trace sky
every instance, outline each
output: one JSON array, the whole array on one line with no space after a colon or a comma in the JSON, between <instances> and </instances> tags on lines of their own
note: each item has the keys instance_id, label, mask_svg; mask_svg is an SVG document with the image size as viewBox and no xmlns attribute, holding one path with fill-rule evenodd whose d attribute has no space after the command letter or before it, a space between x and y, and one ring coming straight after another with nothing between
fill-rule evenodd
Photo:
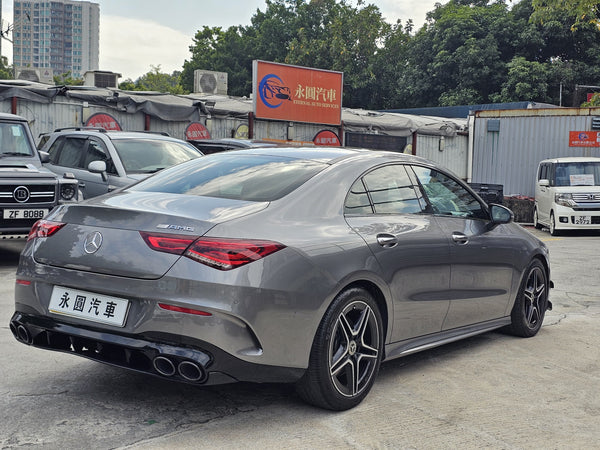
<instances>
[{"instance_id":1,"label":"sky","mask_svg":"<svg viewBox=\"0 0 600 450\"><path fill-rule=\"evenodd\" d=\"M95 0L100 6L100 70L112 71L121 74L120 82L129 79L135 80L142 75L152 70L152 66L160 66L161 72L171 73L176 70L182 70L183 62L191 57L189 49L195 32L206 26L212 27L219 26L226 28L236 25L250 25L250 19L258 9L264 12L267 8L264 0ZM393 24L399 19L404 24L408 19L412 19L417 30L425 23L426 13L433 10L437 2L446 3L442 0L367 0L368 3L378 6L385 20ZM0 0L2 4L3 31L13 21L13 0ZM7 56L12 63L12 47L5 39L2 43L2 55ZM351 4L356 5L356 0L350 0Z\"/></svg>"}]
</instances>

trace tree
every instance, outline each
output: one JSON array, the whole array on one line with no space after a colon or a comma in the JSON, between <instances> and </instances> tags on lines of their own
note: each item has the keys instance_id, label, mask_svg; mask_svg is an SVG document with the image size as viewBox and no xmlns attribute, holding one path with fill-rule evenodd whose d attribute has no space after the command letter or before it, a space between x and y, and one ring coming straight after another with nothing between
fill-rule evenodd
<instances>
[{"instance_id":1,"label":"tree","mask_svg":"<svg viewBox=\"0 0 600 450\"><path fill-rule=\"evenodd\" d=\"M7 57L2 56L1 58L0 56L0 79L13 79L13 67L9 66Z\"/></svg>"},{"instance_id":2,"label":"tree","mask_svg":"<svg viewBox=\"0 0 600 450\"><path fill-rule=\"evenodd\" d=\"M134 82L130 78L119 84L119 88L123 90L138 91L150 91L177 94L183 94L186 92L180 84L181 72L175 71L172 74L162 73L160 65L152 66L150 71L143 75Z\"/></svg>"},{"instance_id":3,"label":"tree","mask_svg":"<svg viewBox=\"0 0 600 450\"><path fill-rule=\"evenodd\" d=\"M543 23L546 21L551 20L558 15L569 18L571 22L571 28L576 29L583 24L592 24L600 28L600 1L596 0L533 0L532 3L534 9L534 13L531 17L532 21Z\"/></svg>"},{"instance_id":4,"label":"tree","mask_svg":"<svg viewBox=\"0 0 600 450\"><path fill-rule=\"evenodd\" d=\"M68 72L53 76L53 80L56 85L63 86L79 86L83 85L84 81L83 79L79 78L72 77L70 70Z\"/></svg>"}]
</instances>

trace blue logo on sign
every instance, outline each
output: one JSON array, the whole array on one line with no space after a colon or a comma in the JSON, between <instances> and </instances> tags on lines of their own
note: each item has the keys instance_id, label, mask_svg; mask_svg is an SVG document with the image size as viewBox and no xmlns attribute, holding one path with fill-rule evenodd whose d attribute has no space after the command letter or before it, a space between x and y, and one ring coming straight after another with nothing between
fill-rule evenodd
<instances>
[{"instance_id":1,"label":"blue logo on sign","mask_svg":"<svg viewBox=\"0 0 600 450\"><path fill-rule=\"evenodd\" d=\"M291 100L291 91L283 82L280 77L274 74L268 74L260 81L258 89L261 100L268 108L277 108L282 105L285 100Z\"/></svg>"}]
</instances>

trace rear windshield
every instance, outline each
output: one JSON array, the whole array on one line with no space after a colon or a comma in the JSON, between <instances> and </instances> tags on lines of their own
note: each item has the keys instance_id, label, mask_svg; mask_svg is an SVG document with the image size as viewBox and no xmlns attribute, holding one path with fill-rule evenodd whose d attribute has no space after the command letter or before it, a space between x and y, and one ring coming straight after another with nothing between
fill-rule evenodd
<instances>
[{"instance_id":1,"label":"rear windshield","mask_svg":"<svg viewBox=\"0 0 600 450\"><path fill-rule=\"evenodd\" d=\"M129 190L136 191L173 193L251 201L271 201L276 200L290 193L317 173L327 167L326 163L266 155L244 155L236 154L218 154L205 157L166 170L135 185Z\"/></svg>"},{"instance_id":2,"label":"rear windshield","mask_svg":"<svg viewBox=\"0 0 600 450\"><path fill-rule=\"evenodd\" d=\"M600 186L600 163L596 162L573 162L569 163L560 163L556 164L555 181L555 186Z\"/></svg>"}]
</instances>

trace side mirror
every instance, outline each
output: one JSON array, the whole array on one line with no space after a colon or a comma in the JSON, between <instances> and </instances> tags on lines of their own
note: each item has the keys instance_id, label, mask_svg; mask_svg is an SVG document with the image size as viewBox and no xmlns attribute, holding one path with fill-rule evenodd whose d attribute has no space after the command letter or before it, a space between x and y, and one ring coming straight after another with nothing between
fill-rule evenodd
<instances>
[{"instance_id":1,"label":"side mirror","mask_svg":"<svg viewBox=\"0 0 600 450\"><path fill-rule=\"evenodd\" d=\"M550 183L548 179L541 179L538 181L538 185L543 187L547 187L550 186Z\"/></svg>"},{"instance_id":2,"label":"side mirror","mask_svg":"<svg viewBox=\"0 0 600 450\"><path fill-rule=\"evenodd\" d=\"M48 153L44 151L38 151L39 156L42 163L48 163L50 160L49 153Z\"/></svg>"},{"instance_id":3,"label":"side mirror","mask_svg":"<svg viewBox=\"0 0 600 450\"><path fill-rule=\"evenodd\" d=\"M493 204L490 205L490 209L491 217L493 225L510 223L514 218L513 212L508 208L501 205Z\"/></svg>"},{"instance_id":4,"label":"side mirror","mask_svg":"<svg viewBox=\"0 0 600 450\"><path fill-rule=\"evenodd\" d=\"M89 163L88 167L88 171L92 173L96 173L101 174L103 182L107 182L108 181L108 177L106 172L107 168L106 163L105 161L97 160Z\"/></svg>"}]
</instances>

